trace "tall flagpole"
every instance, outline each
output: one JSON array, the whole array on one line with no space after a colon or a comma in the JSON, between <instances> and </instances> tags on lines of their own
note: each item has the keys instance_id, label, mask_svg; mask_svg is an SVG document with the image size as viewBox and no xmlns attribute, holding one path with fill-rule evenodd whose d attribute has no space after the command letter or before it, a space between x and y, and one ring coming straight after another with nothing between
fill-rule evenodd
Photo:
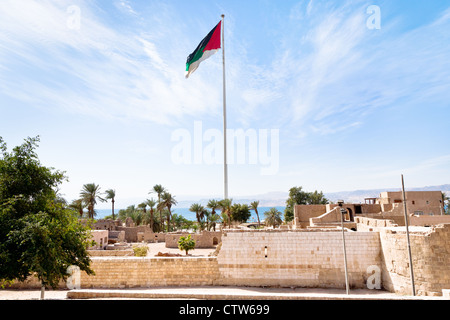
<instances>
[{"instance_id":1,"label":"tall flagpole","mask_svg":"<svg viewBox=\"0 0 450 320\"><path fill-rule=\"evenodd\" d=\"M407 240L408 255L409 259L410 275L412 291L412 295L415 296L415 285L414 281L413 264L411 253L411 249L409 233L409 227L407 209L405 191L403 174L401 175L402 183L402 192L404 209L405 221Z\"/></svg>"},{"instance_id":2,"label":"tall flagpole","mask_svg":"<svg viewBox=\"0 0 450 320\"><path fill-rule=\"evenodd\" d=\"M223 124L224 130L223 128L224 144L224 199L228 199L228 172L227 151L227 127L226 104L226 84L225 61L225 52L224 29L224 19L226 15L222 14L222 44L223 66Z\"/></svg>"}]
</instances>

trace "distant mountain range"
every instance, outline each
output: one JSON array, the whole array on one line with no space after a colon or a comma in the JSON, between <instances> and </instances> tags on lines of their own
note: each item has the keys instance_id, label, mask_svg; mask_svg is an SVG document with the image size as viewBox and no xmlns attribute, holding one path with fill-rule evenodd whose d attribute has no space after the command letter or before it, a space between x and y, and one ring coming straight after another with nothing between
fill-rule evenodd
<instances>
[{"instance_id":1,"label":"distant mountain range","mask_svg":"<svg viewBox=\"0 0 450 320\"><path fill-rule=\"evenodd\" d=\"M358 190L350 191L345 191L329 193L324 193L324 196L329 200L335 202L338 200L343 200L348 203L364 203L364 198L375 198L379 197L381 192L390 191L401 191L401 188L385 188L381 189ZM259 201L259 207L268 207L285 206L288 198L288 192L268 192L270 193L260 194L252 196L238 197L233 197L233 202L238 203L245 203L249 204L254 201ZM446 185L419 187L420 188L406 188L406 191L441 191L450 195L450 184L444 184ZM197 200L184 200L178 201L177 207L182 208L188 208L193 203L199 203L205 206L210 199L201 199Z\"/></svg>"}]
</instances>

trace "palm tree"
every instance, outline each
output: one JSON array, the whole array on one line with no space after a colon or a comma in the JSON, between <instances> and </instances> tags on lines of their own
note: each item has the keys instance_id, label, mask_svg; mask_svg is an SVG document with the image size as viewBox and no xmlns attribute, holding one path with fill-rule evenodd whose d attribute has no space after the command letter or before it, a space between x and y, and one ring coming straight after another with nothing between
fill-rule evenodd
<instances>
[{"instance_id":1,"label":"palm tree","mask_svg":"<svg viewBox=\"0 0 450 320\"><path fill-rule=\"evenodd\" d=\"M141 202L143 203L138 204L138 208L142 210L145 215L146 211L147 203L145 202Z\"/></svg>"},{"instance_id":2,"label":"palm tree","mask_svg":"<svg viewBox=\"0 0 450 320\"><path fill-rule=\"evenodd\" d=\"M157 193L158 197L158 203L157 210L159 211L160 215L160 221L162 229L163 229L162 209L164 207L160 207L161 199L161 195L166 191L164 187L162 185L158 185L158 184L154 186L152 191L148 192L150 193L154 192Z\"/></svg>"},{"instance_id":3,"label":"palm tree","mask_svg":"<svg viewBox=\"0 0 450 320\"><path fill-rule=\"evenodd\" d=\"M220 208L219 201L215 200L216 199L212 199L208 201L207 207L212 210L211 211L212 216L216 214L215 210L219 208Z\"/></svg>"},{"instance_id":4,"label":"palm tree","mask_svg":"<svg viewBox=\"0 0 450 320\"><path fill-rule=\"evenodd\" d=\"M69 208L70 208L77 211L79 214L81 219L84 213L83 210L86 207L82 199L78 199L73 201L72 202L69 206Z\"/></svg>"},{"instance_id":5,"label":"palm tree","mask_svg":"<svg viewBox=\"0 0 450 320\"><path fill-rule=\"evenodd\" d=\"M220 216L217 214L211 214L210 219L210 224L214 231L216 231L216 222L219 222L220 220Z\"/></svg>"},{"instance_id":6,"label":"palm tree","mask_svg":"<svg viewBox=\"0 0 450 320\"><path fill-rule=\"evenodd\" d=\"M254 210L257 216L258 220L258 226L260 226L260 220L258 212L258 209L259 201L255 201L250 204L251 211L252 210Z\"/></svg>"},{"instance_id":7,"label":"palm tree","mask_svg":"<svg viewBox=\"0 0 450 320\"><path fill-rule=\"evenodd\" d=\"M156 204L156 202L152 199L147 199L146 202L150 209L150 229L153 230L154 218L153 216L154 212L154 208Z\"/></svg>"},{"instance_id":8,"label":"palm tree","mask_svg":"<svg viewBox=\"0 0 450 320\"><path fill-rule=\"evenodd\" d=\"M105 191L106 196L105 199L110 199L112 204L112 219L115 220L114 206L116 194L115 190L111 189Z\"/></svg>"},{"instance_id":9,"label":"palm tree","mask_svg":"<svg viewBox=\"0 0 450 320\"><path fill-rule=\"evenodd\" d=\"M100 196L100 187L94 183L89 183L91 184L85 184L83 187L82 191L80 192L80 196L85 205L87 206L88 210L88 218L93 219L96 214L94 208L95 210L95 205L97 204L97 200L99 200L103 202L107 201L101 197Z\"/></svg>"},{"instance_id":10,"label":"palm tree","mask_svg":"<svg viewBox=\"0 0 450 320\"><path fill-rule=\"evenodd\" d=\"M198 222L198 225L201 226L201 219L203 219L204 208L201 204L197 203L193 203L189 209L189 211L196 213L196 218Z\"/></svg>"},{"instance_id":11,"label":"palm tree","mask_svg":"<svg viewBox=\"0 0 450 320\"><path fill-rule=\"evenodd\" d=\"M271 208L270 210L264 213L265 217L265 220L266 224L271 225L274 227L282 223L282 219L281 217L282 213L275 208Z\"/></svg>"},{"instance_id":12,"label":"palm tree","mask_svg":"<svg viewBox=\"0 0 450 320\"><path fill-rule=\"evenodd\" d=\"M230 226L231 222L231 213L232 199L224 199L220 201L219 202L219 207L220 207L222 212L222 216L226 216L227 218L228 225Z\"/></svg>"},{"instance_id":13,"label":"palm tree","mask_svg":"<svg viewBox=\"0 0 450 320\"><path fill-rule=\"evenodd\" d=\"M206 230L209 231L210 227L210 222L209 224L210 218L210 217L212 213L205 208L204 209L202 213L203 217L206 218Z\"/></svg>"},{"instance_id":14,"label":"palm tree","mask_svg":"<svg viewBox=\"0 0 450 320\"><path fill-rule=\"evenodd\" d=\"M170 220L171 214L171 210L172 206L177 204L177 201L176 201L174 196L167 192L164 192L161 197L161 203L168 209L167 228L167 232L169 232Z\"/></svg>"}]
</instances>

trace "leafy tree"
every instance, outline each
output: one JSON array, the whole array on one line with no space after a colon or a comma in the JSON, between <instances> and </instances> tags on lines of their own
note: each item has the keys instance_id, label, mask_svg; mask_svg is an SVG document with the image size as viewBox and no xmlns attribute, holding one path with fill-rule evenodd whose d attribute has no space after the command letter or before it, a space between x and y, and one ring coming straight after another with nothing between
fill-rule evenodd
<instances>
[{"instance_id":1,"label":"leafy tree","mask_svg":"<svg viewBox=\"0 0 450 320\"><path fill-rule=\"evenodd\" d=\"M315 191L313 192L306 192L302 190L302 187L292 187L289 192L289 197L286 201L286 205L284 217L286 222L292 221L294 218L294 209L295 205L314 205L325 204L329 203L329 200L325 198L322 192Z\"/></svg>"},{"instance_id":2,"label":"leafy tree","mask_svg":"<svg viewBox=\"0 0 450 320\"><path fill-rule=\"evenodd\" d=\"M185 237L180 237L178 241L178 248L181 250L186 252L186 255L188 255L188 251L195 249L195 240L192 239L190 234Z\"/></svg>"},{"instance_id":3,"label":"leafy tree","mask_svg":"<svg viewBox=\"0 0 450 320\"><path fill-rule=\"evenodd\" d=\"M34 150L38 147L39 137L26 139L22 145L14 148L12 152L8 154L6 144L0 136L0 149L2 153L0 161L0 283L10 282L15 280L24 281L31 275L35 274L41 282L43 290L48 285L56 288L61 280L66 280L68 276L67 270L69 266L77 266L88 274L93 274L90 264L90 260L87 252L90 236L88 228L81 225L73 214L73 210L68 209L65 204L61 202L57 195L58 186L66 179L63 172L42 166Z\"/></svg>"},{"instance_id":4,"label":"leafy tree","mask_svg":"<svg viewBox=\"0 0 450 320\"><path fill-rule=\"evenodd\" d=\"M274 227L281 224L282 223L282 219L281 217L282 213L275 208L271 208L270 210L264 213L265 217L265 222L267 225L271 225Z\"/></svg>"},{"instance_id":5,"label":"leafy tree","mask_svg":"<svg viewBox=\"0 0 450 320\"><path fill-rule=\"evenodd\" d=\"M318 192L316 189L316 191L309 193L309 197L308 202L307 204L312 205L324 205L329 203L329 200L325 198L323 192Z\"/></svg>"},{"instance_id":6,"label":"leafy tree","mask_svg":"<svg viewBox=\"0 0 450 320\"><path fill-rule=\"evenodd\" d=\"M245 223L251 216L250 210L248 205L244 204L233 204L231 208L231 217L232 221L240 222L241 223Z\"/></svg>"},{"instance_id":7,"label":"leafy tree","mask_svg":"<svg viewBox=\"0 0 450 320\"><path fill-rule=\"evenodd\" d=\"M107 200L111 200L112 206L112 219L115 220L114 204L115 204L116 191L112 189L110 189L105 191L106 196L105 199Z\"/></svg>"},{"instance_id":8,"label":"leafy tree","mask_svg":"<svg viewBox=\"0 0 450 320\"><path fill-rule=\"evenodd\" d=\"M193 223L193 222L185 218L184 216L174 213L172 217L172 220L176 229L179 230L186 230L191 228Z\"/></svg>"}]
</instances>

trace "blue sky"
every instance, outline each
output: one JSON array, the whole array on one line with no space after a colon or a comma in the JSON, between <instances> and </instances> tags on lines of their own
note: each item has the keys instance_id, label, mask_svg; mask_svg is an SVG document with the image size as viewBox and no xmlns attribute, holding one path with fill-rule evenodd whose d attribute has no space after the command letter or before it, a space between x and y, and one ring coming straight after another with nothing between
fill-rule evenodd
<instances>
[{"instance_id":1,"label":"blue sky","mask_svg":"<svg viewBox=\"0 0 450 320\"><path fill-rule=\"evenodd\" d=\"M222 164L175 164L171 155L177 143L171 138L179 128L194 134L194 122L201 122L203 129L222 130L222 63L221 52L201 64L199 69L188 79L184 78L186 58L225 13L225 30L228 128L247 130L279 130L278 169L273 175L261 175L261 164L235 164L229 166L229 193L231 198L275 191L287 192L292 186L303 186L307 191L320 190L327 192L362 189L401 187L400 175L404 173L407 186L416 187L450 183L449 119L450 115L450 7L449 1L291 1L257 0L235 1L154 1L148 0L64 1L1 0L0 8L0 134L10 147L20 144L25 137L40 135L41 141L38 153L43 164L65 171L70 180L62 186L61 193L69 200L76 199L83 184L95 182L103 189L116 188L119 208L152 197L148 193L154 184L162 184L180 200L190 197L219 197L224 193ZM366 9L374 5L380 9L381 29L369 29L366 22L373 16Z\"/></svg>"}]
</instances>

